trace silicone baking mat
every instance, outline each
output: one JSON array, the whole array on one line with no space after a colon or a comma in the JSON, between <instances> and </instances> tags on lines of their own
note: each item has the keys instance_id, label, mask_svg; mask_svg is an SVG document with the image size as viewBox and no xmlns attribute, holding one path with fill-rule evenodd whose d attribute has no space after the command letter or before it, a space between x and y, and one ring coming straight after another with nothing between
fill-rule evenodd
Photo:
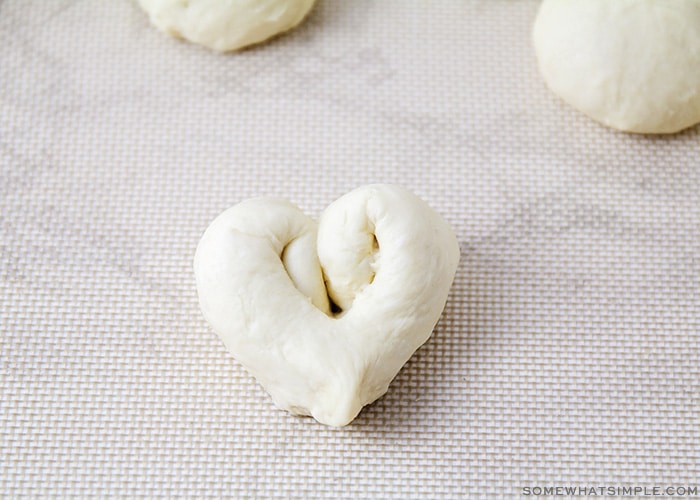
<instances>
[{"instance_id":1,"label":"silicone baking mat","mask_svg":"<svg viewBox=\"0 0 700 500\"><path fill-rule=\"evenodd\" d=\"M569 108L548 91L539 77L529 35L539 3L534 0L321 0L306 22L293 32L241 53L222 55L169 38L153 29L136 3L124 0L0 0L0 497L444 499L533 497L548 487L700 487L700 138L697 127L670 137L632 136L603 128ZM245 198L261 195L285 197L316 217L329 202L361 184L395 182L419 194L451 222L463 254L447 307L431 339L398 374L387 395L368 408L347 428L335 429L276 410L268 396L229 354L199 313L191 263L200 234L219 212Z\"/></svg>"}]
</instances>

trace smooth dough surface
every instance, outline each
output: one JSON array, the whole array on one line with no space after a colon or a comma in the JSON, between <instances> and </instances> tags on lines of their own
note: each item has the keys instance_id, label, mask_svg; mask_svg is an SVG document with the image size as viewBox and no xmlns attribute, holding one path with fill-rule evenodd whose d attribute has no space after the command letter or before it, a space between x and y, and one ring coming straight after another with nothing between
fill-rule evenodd
<instances>
[{"instance_id":1,"label":"smooth dough surface","mask_svg":"<svg viewBox=\"0 0 700 500\"><path fill-rule=\"evenodd\" d=\"M624 131L642 133L674 133L700 122L700 0L543 0L534 26L534 42L540 70L548 86L568 103L602 124Z\"/></svg>"},{"instance_id":2,"label":"smooth dough surface","mask_svg":"<svg viewBox=\"0 0 700 500\"><path fill-rule=\"evenodd\" d=\"M217 51L231 51L260 42L294 27L301 22L313 7L315 0L139 0L141 7L149 14L152 24L165 33L202 45Z\"/></svg>"},{"instance_id":3,"label":"smooth dough surface","mask_svg":"<svg viewBox=\"0 0 700 500\"><path fill-rule=\"evenodd\" d=\"M245 201L220 214L205 231L195 254L194 266L201 311L236 359L265 387L278 407L299 415L310 415L326 425L344 426L354 419L363 407L383 395L402 366L429 337L442 312L459 262L459 245L448 223L422 200L398 186L380 184L361 187L338 199L325 210L318 223L284 200L260 198Z\"/></svg>"}]
</instances>

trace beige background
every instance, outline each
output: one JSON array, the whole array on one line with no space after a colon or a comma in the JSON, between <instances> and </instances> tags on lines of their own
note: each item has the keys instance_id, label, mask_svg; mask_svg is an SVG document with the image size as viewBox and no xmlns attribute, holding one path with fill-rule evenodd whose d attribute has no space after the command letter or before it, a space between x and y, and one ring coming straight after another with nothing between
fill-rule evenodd
<instances>
[{"instance_id":1,"label":"beige background","mask_svg":"<svg viewBox=\"0 0 700 500\"><path fill-rule=\"evenodd\" d=\"M629 136L605 129L566 107L544 87L537 72L529 34L539 2L532 0L322 0L306 23L293 33L241 54L218 55L157 33L134 3L124 0L0 0L0 492L2 497L379 498L520 498L525 485L697 485L700 470L700 137L697 127L673 137ZM454 225L464 254L446 310L433 336L400 373L387 395L341 431L282 413L225 350L198 312L190 261L201 232L217 213L248 196L285 196L313 215L347 190L368 182L398 182L422 196Z\"/></svg>"}]
</instances>

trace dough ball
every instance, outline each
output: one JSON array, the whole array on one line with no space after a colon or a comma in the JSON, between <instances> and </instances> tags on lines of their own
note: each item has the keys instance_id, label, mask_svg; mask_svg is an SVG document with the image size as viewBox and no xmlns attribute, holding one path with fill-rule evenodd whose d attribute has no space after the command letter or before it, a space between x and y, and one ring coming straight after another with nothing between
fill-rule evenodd
<instances>
[{"instance_id":1,"label":"dough ball","mask_svg":"<svg viewBox=\"0 0 700 500\"><path fill-rule=\"evenodd\" d=\"M620 130L639 133L674 133L700 122L700 0L543 0L534 28L534 42L540 70L548 86L568 103L599 122Z\"/></svg>"},{"instance_id":2,"label":"dough ball","mask_svg":"<svg viewBox=\"0 0 700 500\"><path fill-rule=\"evenodd\" d=\"M313 7L315 0L139 0L141 7L149 14L152 24L165 33L196 43L221 52L234 50L263 41L298 25Z\"/></svg>"}]
</instances>

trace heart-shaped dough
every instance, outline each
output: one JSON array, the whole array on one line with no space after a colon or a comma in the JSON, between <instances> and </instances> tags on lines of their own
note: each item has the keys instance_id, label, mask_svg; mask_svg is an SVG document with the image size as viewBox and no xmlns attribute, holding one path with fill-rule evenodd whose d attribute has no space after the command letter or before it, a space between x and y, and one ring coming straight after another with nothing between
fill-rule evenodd
<instances>
[{"instance_id":1,"label":"heart-shaped dough","mask_svg":"<svg viewBox=\"0 0 700 500\"><path fill-rule=\"evenodd\" d=\"M548 86L568 103L597 121L623 131L642 133L673 133L700 122L700 0L543 0L534 26L534 42L541 72Z\"/></svg>"},{"instance_id":2,"label":"heart-shaped dough","mask_svg":"<svg viewBox=\"0 0 700 500\"><path fill-rule=\"evenodd\" d=\"M459 245L449 224L418 197L398 186L378 184L359 188L338 199L325 210L318 224L287 201L268 198L249 199L227 210L213 221L201 239L193 262L202 313L234 356L257 378L279 407L299 415L310 415L322 423L340 427L352 421L364 406L382 396L401 367L429 337L442 312L459 262Z\"/></svg>"}]
</instances>

